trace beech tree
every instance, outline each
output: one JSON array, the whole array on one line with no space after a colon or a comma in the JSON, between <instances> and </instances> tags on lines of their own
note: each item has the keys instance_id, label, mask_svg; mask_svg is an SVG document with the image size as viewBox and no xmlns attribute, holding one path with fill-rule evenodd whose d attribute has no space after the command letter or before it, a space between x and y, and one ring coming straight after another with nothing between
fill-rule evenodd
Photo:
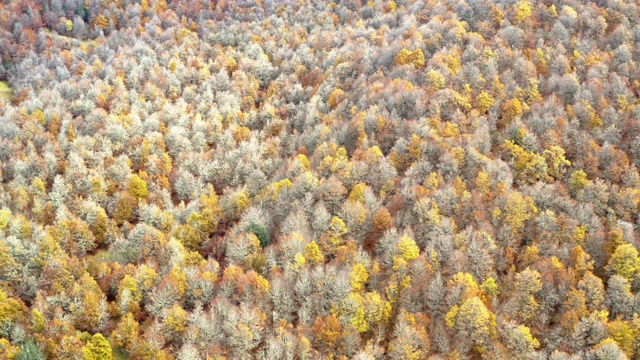
<instances>
[{"instance_id":1,"label":"beech tree","mask_svg":"<svg viewBox=\"0 0 640 360\"><path fill-rule=\"evenodd\" d=\"M133 359L294 358L418 359L499 358L600 359L637 357L640 269L638 257L640 134L638 124L638 6L635 2L421 1L264 2L180 0L132 1L0 0L0 355L3 359L66 359L128 357Z\"/></svg>"}]
</instances>

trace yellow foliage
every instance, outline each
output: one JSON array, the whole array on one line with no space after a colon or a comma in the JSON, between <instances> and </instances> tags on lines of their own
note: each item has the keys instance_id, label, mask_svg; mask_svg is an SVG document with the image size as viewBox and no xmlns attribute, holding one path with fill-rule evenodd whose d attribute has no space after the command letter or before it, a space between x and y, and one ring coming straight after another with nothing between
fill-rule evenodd
<instances>
[{"instance_id":1,"label":"yellow foliage","mask_svg":"<svg viewBox=\"0 0 640 360\"><path fill-rule=\"evenodd\" d=\"M331 219L328 232L329 240L335 245L341 245L343 241L343 236L349 232L343 220L336 216Z\"/></svg>"},{"instance_id":2,"label":"yellow foliage","mask_svg":"<svg viewBox=\"0 0 640 360\"><path fill-rule=\"evenodd\" d=\"M494 103L494 99L487 93L483 90L476 98L476 102L478 109L481 113L485 113L487 111L492 107Z\"/></svg>"},{"instance_id":3,"label":"yellow foliage","mask_svg":"<svg viewBox=\"0 0 640 360\"><path fill-rule=\"evenodd\" d=\"M460 134L460 132L458 124L455 124L447 121L443 123L441 128L440 131L440 135L445 138L450 138L456 136Z\"/></svg>"},{"instance_id":4,"label":"yellow foliage","mask_svg":"<svg viewBox=\"0 0 640 360\"><path fill-rule=\"evenodd\" d=\"M481 192L485 193L489 192L490 188L490 181L489 176L486 172L480 171L477 176L476 179L476 185L477 187Z\"/></svg>"},{"instance_id":5,"label":"yellow foliage","mask_svg":"<svg viewBox=\"0 0 640 360\"><path fill-rule=\"evenodd\" d=\"M449 286L456 286L464 288L464 292L462 294L462 299L464 299L473 296L477 296L479 293L479 288L472 275L468 273L463 273L459 272L454 275L452 279L448 281Z\"/></svg>"},{"instance_id":6,"label":"yellow foliage","mask_svg":"<svg viewBox=\"0 0 640 360\"><path fill-rule=\"evenodd\" d=\"M312 241L305 246L305 255L304 253L305 258L313 264L320 264L324 263L324 256L321 251L319 247L315 241Z\"/></svg>"},{"instance_id":7,"label":"yellow foliage","mask_svg":"<svg viewBox=\"0 0 640 360\"><path fill-rule=\"evenodd\" d=\"M349 195L348 199L351 200L359 202L364 203L364 193L366 186L366 184L362 183L358 183L353 187L351 192Z\"/></svg>"},{"instance_id":8,"label":"yellow foliage","mask_svg":"<svg viewBox=\"0 0 640 360\"><path fill-rule=\"evenodd\" d=\"M304 170L310 170L310 163L307 157L303 154L299 154L298 156L297 154L297 159L302 165Z\"/></svg>"},{"instance_id":9,"label":"yellow foliage","mask_svg":"<svg viewBox=\"0 0 640 360\"><path fill-rule=\"evenodd\" d=\"M518 11L515 18L516 22L522 22L531 16L532 11L531 6L531 4L527 1L520 1L518 5Z\"/></svg>"},{"instance_id":10,"label":"yellow foliage","mask_svg":"<svg viewBox=\"0 0 640 360\"><path fill-rule=\"evenodd\" d=\"M572 173L569 181L569 185L570 189L574 194L582 190L589 184L589 180L587 178L587 174L583 170L579 169Z\"/></svg>"},{"instance_id":11,"label":"yellow foliage","mask_svg":"<svg viewBox=\"0 0 640 360\"><path fill-rule=\"evenodd\" d=\"M353 291L357 292L363 290L364 285L367 281L369 276L366 270L362 264L356 263L353 267L350 274L350 281Z\"/></svg>"},{"instance_id":12,"label":"yellow foliage","mask_svg":"<svg viewBox=\"0 0 640 360\"><path fill-rule=\"evenodd\" d=\"M519 99L515 98L505 102L502 106L502 120L503 126L505 126L512 122L514 119L523 115L523 110L522 105Z\"/></svg>"},{"instance_id":13,"label":"yellow foliage","mask_svg":"<svg viewBox=\"0 0 640 360\"><path fill-rule=\"evenodd\" d=\"M41 125L45 125L45 116L42 110L38 109L36 109L33 113L32 115L37 122Z\"/></svg>"},{"instance_id":14,"label":"yellow foliage","mask_svg":"<svg viewBox=\"0 0 640 360\"><path fill-rule=\"evenodd\" d=\"M165 319L164 324L171 333L175 334L179 334L183 333L186 329L187 323L187 312L178 305L174 304L172 308L166 311Z\"/></svg>"},{"instance_id":15,"label":"yellow foliage","mask_svg":"<svg viewBox=\"0 0 640 360\"><path fill-rule=\"evenodd\" d=\"M11 344L8 340L4 338L0 338L0 358L4 359L11 360L15 359L17 355L21 352L20 348Z\"/></svg>"},{"instance_id":16,"label":"yellow foliage","mask_svg":"<svg viewBox=\"0 0 640 360\"><path fill-rule=\"evenodd\" d=\"M291 270L295 271L293 272L298 272L304 266L306 262L306 258L301 253L297 253L294 255L294 259L293 261L290 265Z\"/></svg>"},{"instance_id":17,"label":"yellow foliage","mask_svg":"<svg viewBox=\"0 0 640 360\"><path fill-rule=\"evenodd\" d=\"M566 167L571 166L571 162L564 157L565 153L564 149L558 146L551 146L551 148L545 149L542 155L545 159L547 163L547 171L550 176L554 178L559 179L563 176L566 170L565 166Z\"/></svg>"},{"instance_id":18,"label":"yellow foliage","mask_svg":"<svg viewBox=\"0 0 640 360\"><path fill-rule=\"evenodd\" d=\"M17 321L21 318L21 306L19 302L14 299L9 297L1 288L0 291L0 328L6 328L11 326Z\"/></svg>"},{"instance_id":19,"label":"yellow foliage","mask_svg":"<svg viewBox=\"0 0 640 360\"><path fill-rule=\"evenodd\" d=\"M511 227L513 233L519 233L524 228L525 222L531 218L538 211L530 197L524 197L518 192L513 191L508 195L506 204L504 210L504 217L505 223Z\"/></svg>"},{"instance_id":20,"label":"yellow foliage","mask_svg":"<svg viewBox=\"0 0 640 360\"><path fill-rule=\"evenodd\" d=\"M249 207L251 201L246 190L243 189L242 191L238 193L235 201L235 205L237 214L239 214L243 213L245 209Z\"/></svg>"},{"instance_id":21,"label":"yellow foliage","mask_svg":"<svg viewBox=\"0 0 640 360\"><path fill-rule=\"evenodd\" d=\"M31 312L31 323L30 330L34 332L35 333L39 333L41 332L45 329L46 325L46 320L42 314L41 312L40 312L36 309L32 309Z\"/></svg>"},{"instance_id":22,"label":"yellow foliage","mask_svg":"<svg viewBox=\"0 0 640 360\"><path fill-rule=\"evenodd\" d=\"M168 276L170 280L177 288L179 292L180 296L184 296L186 292L187 288L187 283L186 276L183 270L178 267L179 266L174 266L170 272Z\"/></svg>"},{"instance_id":23,"label":"yellow foliage","mask_svg":"<svg viewBox=\"0 0 640 360\"><path fill-rule=\"evenodd\" d=\"M129 191L134 198L139 199L148 197L147 183L143 180L136 174L131 176L129 183Z\"/></svg>"},{"instance_id":24,"label":"yellow foliage","mask_svg":"<svg viewBox=\"0 0 640 360\"><path fill-rule=\"evenodd\" d=\"M535 57L536 69L539 74L545 74L547 71L547 65L546 58L542 50L543 49L537 48L536 51Z\"/></svg>"},{"instance_id":25,"label":"yellow foliage","mask_svg":"<svg viewBox=\"0 0 640 360\"><path fill-rule=\"evenodd\" d=\"M427 81L434 89L438 90L443 88L445 84L445 79L443 75L439 72L435 70L430 70L427 74Z\"/></svg>"},{"instance_id":26,"label":"yellow foliage","mask_svg":"<svg viewBox=\"0 0 640 360\"><path fill-rule=\"evenodd\" d=\"M637 329L633 329L628 322L621 320L615 320L608 323L607 326L607 332L610 338L614 340L619 346L621 350L625 352L629 358L633 358L634 350L634 344L636 341L637 335Z\"/></svg>"},{"instance_id":27,"label":"yellow foliage","mask_svg":"<svg viewBox=\"0 0 640 360\"><path fill-rule=\"evenodd\" d=\"M499 292L498 286L494 279L490 276L489 278L485 280L486 281L482 283L481 288L487 295L494 297L494 298L498 296Z\"/></svg>"},{"instance_id":28,"label":"yellow foliage","mask_svg":"<svg viewBox=\"0 0 640 360\"><path fill-rule=\"evenodd\" d=\"M425 59L424 54L421 49L413 50L415 51L410 51L406 49L402 49L396 56L394 60L394 64L401 65L413 65L415 68L420 69L424 68L425 64Z\"/></svg>"},{"instance_id":29,"label":"yellow foliage","mask_svg":"<svg viewBox=\"0 0 640 360\"><path fill-rule=\"evenodd\" d=\"M509 151L513 159L513 166L516 171L516 180L520 182L530 183L534 183L539 180L545 180L547 177L548 167L545 158L532 152L526 150L511 140L506 140L503 146L503 148ZM558 171L560 171L560 165L565 163L562 158L552 159L552 161L558 162ZM551 157L553 155L559 156L561 155L557 148L554 151L546 155Z\"/></svg>"},{"instance_id":30,"label":"yellow foliage","mask_svg":"<svg viewBox=\"0 0 640 360\"><path fill-rule=\"evenodd\" d=\"M404 260L409 261L413 260L418 257L419 253L419 249L414 240L407 236L403 236L400 240L398 244L398 248Z\"/></svg>"},{"instance_id":31,"label":"yellow foliage","mask_svg":"<svg viewBox=\"0 0 640 360\"><path fill-rule=\"evenodd\" d=\"M336 88L330 95L327 101L327 104L333 109L334 109L344 100L345 94L344 96L344 91L338 88Z\"/></svg>"},{"instance_id":32,"label":"yellow foliage","mask_svg":"<svg viewBox=\"0 0 640 360\"><path fill-rule=\"evenodd\" d=\"M382 325L387 324L391 316L391 303L382 299L382 298L378 292L374 291L375 292L366 293L364 297L363 303L365 308L365 314L367 321L370 325Z\"/></svg>"},{"instance_id":33,"label":"yellow foliage","mask_svg":"<svg viewBox=\"0 0 640 360\"><path fill-rule=\"evenodd\" d=\"M395 12L397 9L397 5L395 1L388 1L384 6L385 13L386 12Z\"/></svg>"},{"instance_id":34,"label":"yellow foliage","mask_svg":"<svg viewBox=\"0 0 640 360\"><path fill-rule=\"evenodd\" d=\"M238 66L236 60L232 57L228 57L226 61L225 67L230 74L231 74L236 70Z\"/></svg>"},{"instance_id":35,"label":"yellow foliage","mask_svg":"<svg viewBox=\"0 0 640 360\"><path fill-rule=\"evenodd\" d=\"M11 211L7 210L0 210L0 230L5 230L7 227L9 223L11 216Z\"/></svg>"}]
</instances>

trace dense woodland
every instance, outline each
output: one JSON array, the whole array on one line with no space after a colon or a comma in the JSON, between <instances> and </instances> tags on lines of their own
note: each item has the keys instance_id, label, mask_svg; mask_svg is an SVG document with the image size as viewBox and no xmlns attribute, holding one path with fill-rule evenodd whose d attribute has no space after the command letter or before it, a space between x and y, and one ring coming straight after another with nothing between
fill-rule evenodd
<instances>
[{"instance_id":1,"label":"dense woodland","mask_svg":"<svg viewBox=\"0 0 640 360\"><path fill-rule=\"evenodd\" d=\"M0 77L4 102L0 99L0 359L59 359L510 359L595 360L640 359L640 98L640 7L635 1L521 0L340 1L192 0L0 0Z\"/></svg>"}]
</instances>

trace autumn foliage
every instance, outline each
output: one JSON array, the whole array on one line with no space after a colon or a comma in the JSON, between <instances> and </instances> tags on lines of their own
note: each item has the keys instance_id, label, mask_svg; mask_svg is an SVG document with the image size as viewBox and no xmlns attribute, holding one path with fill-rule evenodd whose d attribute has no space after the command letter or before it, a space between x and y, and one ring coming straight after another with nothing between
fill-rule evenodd
<instances>
[{"instance_id":1,"label":"autumn foliage","mask_svg":"<svg viewBox=\"0 0 640 360\"><path fill-rule=\"evenodd\" d=\"M0 0L0 355L0 359L554 359L640 359L640 106L640 10L636 1L538 1L414 0L378 1Z\"/></svg>"}]
</instances>

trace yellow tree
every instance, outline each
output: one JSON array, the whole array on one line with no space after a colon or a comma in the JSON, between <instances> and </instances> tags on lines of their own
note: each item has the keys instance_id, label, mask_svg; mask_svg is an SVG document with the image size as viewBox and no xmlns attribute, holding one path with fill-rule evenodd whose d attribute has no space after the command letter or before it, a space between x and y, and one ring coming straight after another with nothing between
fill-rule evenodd
<instances>
[{"instance_id":1,"label":"yellow tree","mask_svg":"<svg viewBox=\"0 0 640 360\"><path fill-rule=\"evenodd\" d=\"M558 146L552 146L547 149L545 149L542 155L545 159L547 164L547 169L548 175L556 179L561 179L566 171L566 167L571 166L571 162L565 158L565 152L563 148Z\"/></svg>"},{"instance_id":2,"label":"yellow tree","mask_svg":"<svg viewBox=\"0 0 640 360\"><path fill-rule=\"evenodd\" d=\"M84 360L113 360L112 350L108 342L101 333L99 333L92 336L91 340L82 349Z\"/></svg>"},{"instance_id":3,"label":"yellow tree","mask_svg":"<svg viewBox=\"0 0 640 360\"><path fill-rule=\"evenodd\" d=\"M7 293L0 289L0 337L9 335L9 333L17 321L22 318L22 307L20 303L16 300L8 296Z\"/></svg>"},{"instance_id":4,"label":"yellow tree","mask_svg":"<svg viewBox=\"0 0 640 360\"><path fill-rule=\"evenodd\" d=\"M480 113L485 113L492 107L494 103L494 99L487 93L483 90L476 98L476 105Z\"/></svg>"},{"instance_id":5,"label":"yellow tree","mask_svg":"<svg viewBox=\"0 0 640 360\"><path fill-rule=\"evenodd\" d=\"M446 316L446 322L448 326L459 334L468 339L475 347L478 352L482 353L489 347L496 335L496 325L495 316L478 297L473 296L463 301L460 306L455 306L450 310Z\"/></svg>"},{"instance_id":6,"label":"yellow tree","mask_svg":"<svg viewBox=\"0 0 640 360\"><path fill-rule=\"evenodd\" d=\"M501 127L505 127L518 117L521 117L523 114L523 110L521 102L516 98L510 100L505 102L502 106L502 117L500 123Z\"/></svg>"},{"instance_id":7,"label":"yellow tree","mask_svg":"<svg viewBox=\"0 0 640 360\"><path fill-rule=\"evenodd\" d=\"M141 177L136 174L131 176L129 183L129 192L132 196L138 200L146 198L148 196L147 183Z\"/></svg>"},{"instance_id":8,"label":"yellow tree","mask_svg":"<svg viewBox=\"0 0 640 360\"><path fill-rule=\"evenodd\" d=\"M312 241L305 246L305 251L304 256L306 260L315 265L319 264L323 264L325 259L323 254L315 241Z\"/></svg>"},{"instance_id":9,"label":"yellow tree","mask_svg":"<svg viewBox=\"0 0 640 360\"><path fill-rule=\"evenodd\" d=\"M638 252L632 244L625 244L617 247L615 251L610 257L606 268L613 274L621 275L628 280L631 280L635 277L640 274L640 259L638 255Z\"/></svg>"},{"instance_id":10,"label":"yellow tree","mask_svg":"<svg viewBox=\"0 0 640 360\"><path fill-rule=\"evenodd\" d=\"M170 309L165 310L163 323L166 337L172 341L176 341L180 339L187 329L187 312L178 305L174 304Z\"/></svg>"},{"instance_id":11,"label":"yellow tree","mask_svg":"<svg viewBox=\"0 0 640 360\"><path fill-rule=\"evenodd\" d=\"M350 281L353 291L358 292L362 291L364 286L367 281L369 276L364 266L360 263L356 263L353 267L350 274Z\"/></svg>"},{"instance_id":12,"label":"yellow tree","mask_svg":"<svg viewBox=\"0 0 640 360\"><path fill-rule=\"evenodd\" d=\"M131 313L127 313L126 315L122 317L112 335L115 341L116 345L124 349L130 353L138 339L139 329L139 325Z\"/></svg>"},{"instance_id":13,"label":"yellow tree","mask_svg":"<svg viewBox=\"0 0 640 360\"><path fill-rule=\"evenodd\" d=\"M509 226L513 235L519 234L524 228L526 221L532 218L532 216L538 212L532 199L524 196L519 191L513 191L508 194L504 208L504 213L500 210L495 211L493 216L497 216L503 219L504 223Z\"/></svg>"},{"instance_id":14,"label":"yellow tree","mask_svg":"<svg viewBox=\"0 0 640 360\"><path fill-rule=\"evenodd\" d=\"M534 183L539 180L546 180L548 171L547 162L545 158L533 152L529 152L511 140L506 140L502 147L509 152L512 161L513 167L516 172L515 180L520 183Z\"/></svg>"}]
</instances>

